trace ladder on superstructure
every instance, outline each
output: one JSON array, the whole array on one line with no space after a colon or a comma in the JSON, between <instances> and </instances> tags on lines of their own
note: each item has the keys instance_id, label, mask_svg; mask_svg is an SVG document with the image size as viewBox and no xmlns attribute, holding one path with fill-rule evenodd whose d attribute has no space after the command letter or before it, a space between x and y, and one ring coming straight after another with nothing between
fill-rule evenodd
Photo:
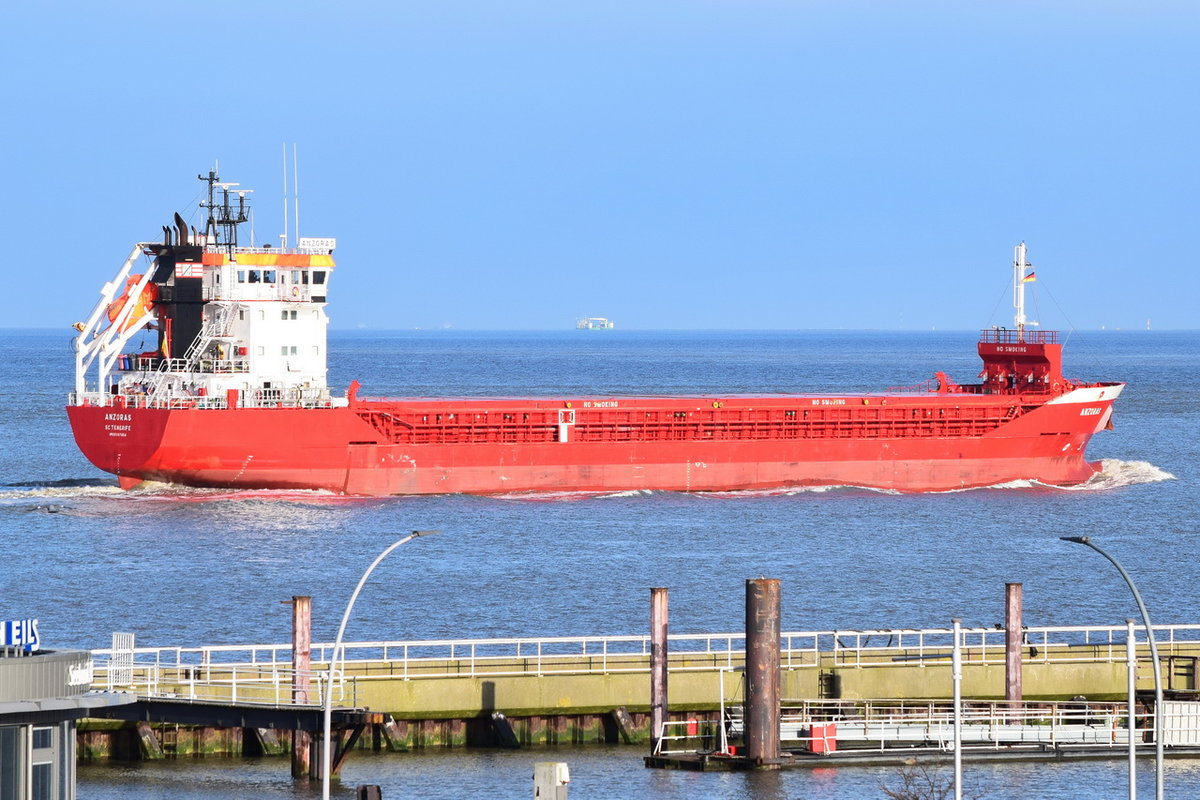
<instances>
[{"instance_id":1,"label":"ladder on superstructure","mask_svg":"<svg viewBox=\"0 0 1200 800\"><path fill-rule=\"evenodd\" d=\"M213 343L229 336L235 316L234 312L238 304L214 304L210 307L214 308L212 315L204 324L182 360L186 372L198 372L203 355ZM152 406L164 399L169 401L170 397L162 391L170 376L181 371L172 368L181 360L168 358L161 361L155 375L150 379L146 388L146 394Z\"/></svg>"},{"instance_id":2,"label":"ladder on superstructure","mask_svg":"<svg viewBox=\"0 0 1200 800\"><path fill-rule=\"evenodd\" d=\"M213 343L229 336L234 318L234 311L237 304L212 303L209 307L214 309L209 320L205 322L196 338L186 352L184 358L194 372L202 356Z\"/></svg>"}]
</instances>

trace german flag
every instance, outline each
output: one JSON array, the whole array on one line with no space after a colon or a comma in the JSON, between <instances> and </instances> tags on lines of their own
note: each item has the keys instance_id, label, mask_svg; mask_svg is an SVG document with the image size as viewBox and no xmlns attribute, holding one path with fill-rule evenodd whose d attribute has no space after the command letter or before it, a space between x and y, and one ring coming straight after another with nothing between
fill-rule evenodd
<instances>
[{"instance_id":1,"label":"german flag","mask_svg":"<svg viewBox=\"0 0 1200 800\"><path fill-rule=\"evenodd\" d=\"M1022 283L1030 283L1036 281L1036 273L1032 272L1022 278Z\"/></svg>"}]
</instances>

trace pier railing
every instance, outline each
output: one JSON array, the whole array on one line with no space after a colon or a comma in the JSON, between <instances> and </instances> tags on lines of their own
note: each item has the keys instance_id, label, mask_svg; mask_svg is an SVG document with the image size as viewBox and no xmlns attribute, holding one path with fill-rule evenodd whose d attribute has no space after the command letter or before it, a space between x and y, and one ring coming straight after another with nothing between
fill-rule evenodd
<instances>
[{"instance_id":1,"label":"pier railing","mask_svg":"<svg viewBox=\"0 0 1200 800\"><path fill-rule=\"evenodd\" d=\"M963 704L960 740L965 749L987 749L1011 751L1015 749L1127 748L1132 730L1135 744L1147 750L1153 746L1154 711L1141 707L1130 726L1127 706L1122 703L1068 702L1029 702L1021 703L968 701ZM825 753L850 745L856 754L871 751L950 751L954 744L954 712L951 703L890 700L810 701L781 708L780 737L786 748ZM724 724L715 719L683 719L666 722L655 755L677 755L703 753L730 753L728 739L739 740L744 734L743 708L735 706L725 709ZM1164 703L1164 734L1169 744L1193 746L1200 738L1200 727L1192 703Z\"/></svg>"},{"instance_id":2,"label":"pier railing","mask_svg":"<svg viewBox=\"0 0 1200 800\"><path fill-rule=\"evenodd\" d=\"M363 681L525 676L649 673L649 636L609 636L353 642L344 645L344 662L334 675L334 700L341 705L356 705L357 685ZM144 696L281 704L292 704L291 644L251 644L192 647L122 647L92 650L95 689L136 692ZM910 667L915 663L949 663L953 637L951 629L897 629L893 630L792 632L782 634L781 666L785 671L857 667ZM1124 663L1126 626L1026 627L1022 655L1024 664L1087 663ZM671 672L719 672L737 670L744 662L744 636L739 633L679 634L669 636L669 660ZM1005 661L1005 632L994 628L963 629L962 657L965 664L1002 665ZM1200 652L1200 625L1170 625L1154 627L1162 659L1167 660L1184 651L1189 658ZM320 703L334 645L330 643L313 643L310 702ZM1144 662L1147 650L1139 635L1139 656Z\"/></svg>"}]
</instances>

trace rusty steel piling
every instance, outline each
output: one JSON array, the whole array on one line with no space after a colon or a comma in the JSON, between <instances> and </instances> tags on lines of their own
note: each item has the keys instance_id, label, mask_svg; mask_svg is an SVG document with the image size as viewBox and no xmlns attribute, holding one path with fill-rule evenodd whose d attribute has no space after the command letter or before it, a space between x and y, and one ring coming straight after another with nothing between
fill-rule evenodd
<instances>
[{"instance_id":1,"label":"rusty steel piling","mask_svg":"<svg viewBox=\"0 0 1200 800\"><path fill-rule=\"evenodd\" d=\"M668 589L663 587L651 588L651 649L650 660L651 682L651 750L652 754L658 751L668 710Z\"/></svg>"},{"instance_id":2,"label":"rusty steel piling","mask_svg":"<svg viewBox=\"0 0 1200 800\"><path fill-rule=\"evenodd\" d=\"M1007 702L1018 703L1023 699L1022 679L1023 618L1023 584L1010 582L1005 584L1005 640L1006 644L1005 697Z\"/></svg>"},{"instance_id":3,"label":"rusty steel piling","mask_svg":"<svg viewBox=\"0 0 1200 800\"><path fill-rule=\"evenodd\" d=\"M310 700L311 658L311 596L293 596L291 601L292 611L292 692L293 702L300 704L308 704ZM293 778L309 778L311 774L312 754L312 733L304 730L293 730L292 735L291 768Z\"/></svg>"},{"instance_id":4,"label":"rusty steel piling","mask_svg":"<svg viewBox=\"0 0 1200 800\"><path fill-rule=\"evenodd\" d=\"M755 765L762 766L778 763L780 758L780 666L781 620L780 583L778 579L759 578L746 580L746 611L745 634L746 651L745 690L745 734L746 758Z\"/></svg>"}]
</instances>

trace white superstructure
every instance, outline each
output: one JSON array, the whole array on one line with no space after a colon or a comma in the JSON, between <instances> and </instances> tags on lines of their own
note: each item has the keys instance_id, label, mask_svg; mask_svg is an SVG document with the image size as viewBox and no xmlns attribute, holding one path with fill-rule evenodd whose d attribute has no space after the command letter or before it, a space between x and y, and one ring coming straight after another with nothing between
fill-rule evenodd
<instances>
[{"instance_id":1,"label":"white superstructure","mask_svg":"<svg viewBox=\"0 0 1200 800\"><path fill-rule=\"evenodd\" d=\"M237 225L246 220L245 192L236 189L237 184L220 183L212 171L205 180L209 183L208 221L204 232L191 231L177 214L174 227L164 227L163 243L139 243L113 280L102 287L100 299L87 322L76 324L76 402L169 407L187 403L210 407L243 406L311 406L335 404L327 388L327 294L334 270L335 239L302 238L291 248L241 247L237 245ZM123 352L137 333L149 329L157 332L157 347L140 353ZM141 254L152 260L143 274L130 274ZM230 203L230 193L237 195L236 207ZM94 366L94 381L87 377Z\"/></svg>"}]
</instances>

